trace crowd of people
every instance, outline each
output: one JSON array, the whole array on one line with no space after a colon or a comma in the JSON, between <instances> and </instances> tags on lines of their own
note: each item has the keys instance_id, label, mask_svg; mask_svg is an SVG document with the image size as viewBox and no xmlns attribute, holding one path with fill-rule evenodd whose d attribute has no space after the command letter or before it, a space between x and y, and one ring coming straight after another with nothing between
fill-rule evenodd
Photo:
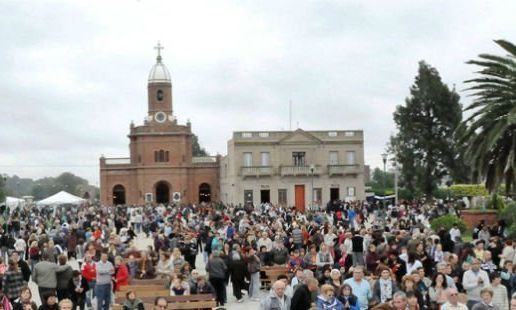
<instances>
[{"instance_id":1,"label":"crowd of people","mask_svg":"<svg viewBox=\"0 0 516 310\"><path fill-rule=\"evenodd\" d=\"M321 210L305 212L269 204L240 206L216 204L169 206L100 206L90 205L52 209L39 209L28 206L5 212L0 219L0 244L1 306L5 309L38 309L70 309L111 309L114 293L134 279L162 279L172 295L213 294L220 308L228 302L228 287L231 282L231 293L239 303L248 300L259 301L262 310L349 309L354 310L377 309L431 309L516 310L516 253L513 240L506 238L504 221L491 225L480 222L473 232L473 240L464 242L458 224L449 230L440 229L433 231L428 224L432 218L459 211L451 204L402 203L398 206L384 205L380 202L352 202L332 201ZM262 280L266 266L283 266L285 270L264 294ZM123 309L143 309L144 304L136 291L127 291ZM154 244L143 250L135 247L135 238L152 238ZM27 285L31 280L37 285L40 300L35 300ZM157 297L154 303L156 309L166 308L167 299ZM77 261L79 269L70 267L68 259ZM198 256L205 263L200 266L196 266Z\"/></svg>"}]
</instances>

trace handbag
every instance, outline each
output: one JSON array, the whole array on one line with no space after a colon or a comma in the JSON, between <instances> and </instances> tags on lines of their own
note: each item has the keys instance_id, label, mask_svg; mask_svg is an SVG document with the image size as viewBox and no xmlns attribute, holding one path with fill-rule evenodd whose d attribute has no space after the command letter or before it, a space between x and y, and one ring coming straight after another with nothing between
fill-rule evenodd
<instances>
[{"instance_id":1,"label":"handbag","mask_svg":"<svg viewBox=\"0 0 516 310\"><path fill-rule=\"evenodd\" d=\"M7 296L4 296L2 299L2 303L4 310L11 310L13 309L11 304Z\"/></svg>"}]
</instances>

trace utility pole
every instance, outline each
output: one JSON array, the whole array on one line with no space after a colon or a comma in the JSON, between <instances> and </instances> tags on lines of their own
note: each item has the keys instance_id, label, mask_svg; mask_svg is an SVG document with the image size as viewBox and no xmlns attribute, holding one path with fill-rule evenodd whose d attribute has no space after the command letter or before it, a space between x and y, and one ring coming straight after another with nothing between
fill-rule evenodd
<instances>
[{"instance_id":1,"label":"utility pole","mask_svg":"<svg viewBox=\"0 0 516 310\"><path fill-rule=\"evenodd\" d=\"M398 166L396 162L394 160L394 178L395 196L395 204L397 207L398 203Z\"/></svg>"},{"instance_id":2,"label":"utility pole","mask_svg":"<svg viewBox=\"0 0 516 310\"><path fill-rule=\"evenodd\" d=\"M292 129L292 102L293 101L289 100L289 131L293 130Z\"/></svg>"}]
</instances>

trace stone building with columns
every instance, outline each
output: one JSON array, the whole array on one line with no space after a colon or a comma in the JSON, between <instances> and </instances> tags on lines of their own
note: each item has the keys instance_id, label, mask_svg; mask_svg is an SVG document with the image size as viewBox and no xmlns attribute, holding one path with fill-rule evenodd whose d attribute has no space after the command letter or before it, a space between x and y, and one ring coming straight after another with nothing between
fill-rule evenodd
<instances>
[{"instance_id":1,"label":"stone building with columns","mask_svg":"<svg viewBox=\"0 0 516 310\"><path fill-rule=\"evenodd\" d=\"M100 195L101 203L106 205L121 204L166 203L174 202L191 203L220 200L219 195L219 157L192 157L192 132L190 123L178 124L173 112L172 85L170 74L162 59L160 52L162 47L158 45L158 53L157 60L150 72L147 85L148 98L147 100L148 112L143 125L137 126L131 123L128 136L129 140L129 158L109 158L102 156L100 160Z\"/></svg>"},{"instance_id":2,"label":"stone building with columns","mask_svg":"<svg viewBox=\"0 0 516 310\"><path fill-rule=\"evenodd\" d=\"M365 200L364 175L364 147L363 130L306 131L298 129L293 131L274 131L234 132L232 138L228 143L228 154L221 159L220 168L221 198L223 202L243 204L249 202L256 204L267 202L285 206L295 206L299 210L303 210L307 207L324 205L331 200Z\"/></svg>"}]
</instances>

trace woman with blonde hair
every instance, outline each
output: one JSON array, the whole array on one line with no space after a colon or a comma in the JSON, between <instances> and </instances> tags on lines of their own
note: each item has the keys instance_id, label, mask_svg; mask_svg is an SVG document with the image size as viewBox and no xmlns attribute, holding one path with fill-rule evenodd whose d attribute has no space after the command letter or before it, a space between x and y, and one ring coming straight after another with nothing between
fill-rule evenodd
<instances>
[{"instance_id":1,"label":"woman with blonde hair","mask_svg":"<svg viewBox=\"0 0 516 310\"><path fill-rule=\"evenodd\" d=\"M407 294L412 292L416 296L418 300L418 304L420 309L423 309L425 304L425 300L429 300L426 298L424 298L422 294L416 289L415 284L415 280L413 276L411 275L405 275L402 279L401 285L402 291L406 293Z\"/></svg>"},{"instance_id":2,"label":"woman with blonde hair","mask_svg":"<svg viewBox=\"0 0 516 310\"><path fill-rule=\"evenodd\" d=\"M31 270L33 270L34 266L34 265L38 263L40 259L40 250L38 244L39 243L35 240L31 242L30 245L28 252L30 263Z\"/></svg>"},{"instance_id":3,"label":"woman with blonde hair","mask_svg":"<svg viewBox=\"0 0 516 310\"><path fill-rule=\"evenodd\" d=\"M174 248L172 254L172 261L174 268L175 271L178 272L185 262L184 258L183 258L180 250L178 249L180 248Z\"/></svg>"},{"instance_id":4,"label":"woman with blonde hair","mask_svg":"<svg viewBox=\"0 0 516 310\"><path fill-rule=\"evenodd\" d=\"M345 310L343 305L335 296L335 290L333 286L328 284L326 284L321 286L320 293L317 297L316 301L316 305L317 309Z\"/></svg>"}]
</instances>

